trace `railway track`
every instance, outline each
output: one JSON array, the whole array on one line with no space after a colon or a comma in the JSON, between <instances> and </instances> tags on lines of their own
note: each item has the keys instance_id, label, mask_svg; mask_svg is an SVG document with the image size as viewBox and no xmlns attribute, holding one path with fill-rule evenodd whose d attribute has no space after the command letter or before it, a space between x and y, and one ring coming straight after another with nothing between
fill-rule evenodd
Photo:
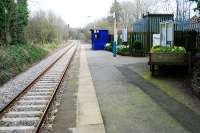
<instances>
[{"instance_id":1,"label":"railway track","mask_svg":"<svg viewBox=\"0 0 200 133\"><path fill-rule=\"evenodd\" d=\"M40 132L45 121L49 110L54 100L65 73L74 55L77 48L77 45L75 45L71 44L67 49L65 54L62 55L53 63L36 79L31 83L3 109L0 113L0 133L36 133Z\"/></svg>"}]
</instances>

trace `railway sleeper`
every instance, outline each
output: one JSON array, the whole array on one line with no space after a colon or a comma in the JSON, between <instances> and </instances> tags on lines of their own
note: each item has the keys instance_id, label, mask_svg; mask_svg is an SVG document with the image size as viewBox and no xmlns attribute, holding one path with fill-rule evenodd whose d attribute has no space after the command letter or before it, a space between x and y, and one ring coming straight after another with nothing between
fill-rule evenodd
<instances>
[{"instance_id":1,"label":"railway sleeper","mask_svg":"<svg viewBox=\"0 0 200 133\"><path fill-rule=\"evenodd\" d=\"M35 127L33 126L13 126L9 127L0 127L0 132L3 133L30 133L34 131Z\"/></svg>"}]
</instances>

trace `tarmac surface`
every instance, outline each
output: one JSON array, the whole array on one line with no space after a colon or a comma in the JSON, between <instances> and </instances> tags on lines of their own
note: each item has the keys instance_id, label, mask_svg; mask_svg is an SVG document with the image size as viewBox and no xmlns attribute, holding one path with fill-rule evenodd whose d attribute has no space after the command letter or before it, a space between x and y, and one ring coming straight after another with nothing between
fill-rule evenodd
<instances>
[{"instance_id":1,"label":"tarmac surface","mask_svg":"<svg viewBox=\"0 0 200 133\"><path fill-rule=\"evenodd\" d=\"M189 101L189 96L185 96L176 87L180 85L173 85L173 80L170 88L176 90L171 92L177 92L177 94L172 95L165 90L158 87L162 85L156 85L141 76L147 71L148 71L147 58L142 58L126 57L118 56L115 58L112 57L112 53L104 51L94 51L90 50L90 46L85 46L86 48L87 57L94 84L96 89L97 96L104 122L105 128L107 133L193 133L198 133L200 130L200 117L199 112L200 110L195 103L196 99L191 98ZM183 104L180 99L181 96L183 97L183 101L188 103ZM175 84L179 81L174 80ZM191 107L195 107L194 109Z\"/></svg>"}]
</instances>

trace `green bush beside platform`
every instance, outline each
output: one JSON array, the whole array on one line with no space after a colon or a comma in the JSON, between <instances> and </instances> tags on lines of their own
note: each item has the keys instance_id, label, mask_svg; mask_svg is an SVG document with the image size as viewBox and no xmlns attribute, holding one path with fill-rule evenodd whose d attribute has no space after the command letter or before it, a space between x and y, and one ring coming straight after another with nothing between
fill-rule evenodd
<instances>
[{"instance_id":1,"label":"green bush beside platform","mask_svg":"<svg viewBox=\"0 0 200 133\"><path fill-rule=\"evenodd\" d=\"M0 49L0 85L1 85L7 81L21 72L25 71L26 69L32 65L32 64L37 62L43 58L50 52L58 46L57 44L53 43L51 44L41 45L19 44L15 45L1 46Z\"/></svg>"}]
</instances>

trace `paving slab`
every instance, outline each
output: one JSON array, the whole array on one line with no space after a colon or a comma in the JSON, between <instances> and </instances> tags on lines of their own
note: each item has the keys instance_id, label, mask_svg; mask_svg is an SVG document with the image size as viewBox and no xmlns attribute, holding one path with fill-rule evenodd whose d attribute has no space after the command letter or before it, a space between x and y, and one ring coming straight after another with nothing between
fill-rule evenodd
<instances>
[{"instance_id":1,"label":"paving slab","mask_svg":"<svg viewBox=\"0 0 200 133\"><path fill-rule=\"evenodd\" d=\"M80 59L80 66L79 85L78 91L77 108L77 129L74 131L77 133L105 133L105 130L103 121L97 98L95 89L93 83L93 82L88 65L88 63L86 57L85 48L82 46L81 54Z\"/></svg>"},{"instance_id":2,"label":"paving slab","mask_svg":"<svg viewBox=\"0 0 200 133\"><path fill-rule=\"evenodd\" d=\"M75 129L73 133L105 133L105 128L103 124L96 124L94 125L89 125L79 126L79 127L76 131Z\"/></svg>"}]
</instances>

